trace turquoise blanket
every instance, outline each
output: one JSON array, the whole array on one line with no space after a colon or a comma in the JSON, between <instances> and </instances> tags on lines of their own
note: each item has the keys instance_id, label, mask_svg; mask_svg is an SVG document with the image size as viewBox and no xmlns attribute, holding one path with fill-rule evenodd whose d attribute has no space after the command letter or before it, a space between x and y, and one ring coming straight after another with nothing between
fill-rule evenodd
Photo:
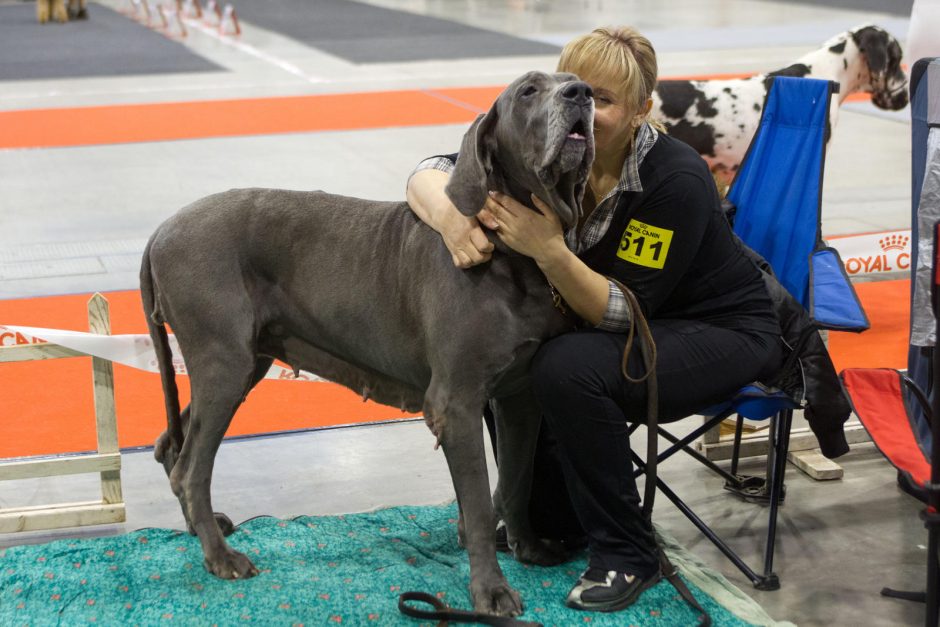
<instances>
[{"instance_id":1,"label":"turquoise blanket","mask_svg":"<svg viewBox=\"0 0 940 627\"><path fill-rule=\"evenodd\" d=\"M351 515L296 518L288 521L264 516L244 522L229 539L232 547L249 555L261 573L250 580L224 581L206 573L198 540L182 532L165 529L146 529L118 536L11 547L0 552L0 624L210 625L248 623L296 625L420 625L419 621L402 616L396 608L399 593L415 589L433 594L455 608L470 609L468 559L456 541L456 506L399 507ZM615 614L584 613L566 608L562 600L585 565L584 557L553 568L526 566L502 554L499 561L510 583L519 590L527 606L523 618L549 625L694 625L697 617L666 580L645 592L635 606ZM751 623L735 615L694 584L689 586L710 613L715 626L774 624L749 599L728 584L727 590ZM686 581L723 581L719 576Z\"/></svg>"}]
</instances>

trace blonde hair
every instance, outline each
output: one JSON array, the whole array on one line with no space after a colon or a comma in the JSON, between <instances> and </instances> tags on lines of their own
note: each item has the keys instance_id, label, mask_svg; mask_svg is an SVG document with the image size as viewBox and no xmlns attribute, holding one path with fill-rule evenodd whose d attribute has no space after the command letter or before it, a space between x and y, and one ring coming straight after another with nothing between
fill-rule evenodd
<instances>
[{"instance_id":1,"label":"blonde hair","mask_svg":"<svg viewBox=\"0 0 940 627\"><path fill-rule=\"evenodd\" d=\"M564 48L559 59L557 71L574 73L587 82L601 82L619 85L620 91L633 111L642 111L656 86L658 67L655 50L649 40L631 26L598 28L569 42ZM652 123L659 127L658 122L647 119Z\"/></svg>"}]
</instances>

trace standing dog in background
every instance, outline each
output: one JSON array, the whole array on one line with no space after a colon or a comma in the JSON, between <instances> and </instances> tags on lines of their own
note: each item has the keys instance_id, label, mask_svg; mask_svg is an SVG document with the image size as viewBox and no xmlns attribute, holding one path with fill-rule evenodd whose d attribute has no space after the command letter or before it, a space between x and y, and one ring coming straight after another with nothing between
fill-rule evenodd
<instances>
[{"instance_id":1,"label":"standing dog in background","mask_svg":"<svg viewBox=\"0 0 940 627\"><path fill-rule=\"evenodd\" d=\"M907 78L900 66L902 51L898 41L884 29L873 25L864 25L840 34L826 42L821 48L802 57L794 65L769 73L741 79L717 80L661 80L653 94L654 104L651 117L660 120L671 135L688 143L704 157L719 180L730 180L739 167L759 123L771 76L781 76L814 78L836 81L839 85L839 92L833 100L829 123L834 126L837 119L839 106L851 94L861 92L872 94L872 103L884 110L899 110L908 104Z\"/></svg>"},{"instance_id":2,"label":"standing dog in background","mask_svg":"<svg viewBox=\"0 0 940 627\"><path fill-rule=\"evenodd\" d=\"M68 6L66 10L65 0L37 0L37 19L40 24L44 24L51 19L60 23L64 23L71 19L87 19L86 0L68 0Z\"/></svg>"}]
</instances>

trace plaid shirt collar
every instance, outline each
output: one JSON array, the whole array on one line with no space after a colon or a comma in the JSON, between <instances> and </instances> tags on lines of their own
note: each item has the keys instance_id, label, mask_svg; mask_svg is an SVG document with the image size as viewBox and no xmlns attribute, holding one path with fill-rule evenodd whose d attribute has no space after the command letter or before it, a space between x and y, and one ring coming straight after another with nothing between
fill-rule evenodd
<instances>
[{"instance_id":1,"label":"plaid shirt collar","mask_svg":"<svg viewBox=\"0 0 940 627\"><path fill-rule=\"evenodd\" d=\"M649 151L658 139L658 132L647 121L638 128L635 138L635 149L626 157L619 182L598 204L583 226L579 233L577 229L571 229L566 234L566 241L570 249L577 253L581 252L598 243L608 230L617 206L617 200L622 192L642 192L643 188L639 175L639 168Z\"/></svg>"}]
</instances>

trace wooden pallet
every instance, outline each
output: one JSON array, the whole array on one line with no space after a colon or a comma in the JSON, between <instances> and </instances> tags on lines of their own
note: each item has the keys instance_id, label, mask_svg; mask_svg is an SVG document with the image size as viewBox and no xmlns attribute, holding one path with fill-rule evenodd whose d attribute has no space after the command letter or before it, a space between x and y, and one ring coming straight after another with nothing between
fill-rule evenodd
<instances>
[{"instance_id":1,"label":"wooden pallet","mask_svg":"<svg viewBox=\"0 0 940 627\"><path fill-rule=\"evenodd\" d=\"M91 357L97 437L97 453L57 458L19 459L0 463L0 481L88 473L100 473L102 497L100 501L81 501L15 508L0 509L0 532L4 533L124 522L126 518L120 474L121 460L117 436L112 363L105 359ZM50 343L0 347L0 363L88 356L83 353ZM96 293L88 302L89 332L110 336L110 323L108 303L101 294Z\"/></svg>"}]
</instances>

